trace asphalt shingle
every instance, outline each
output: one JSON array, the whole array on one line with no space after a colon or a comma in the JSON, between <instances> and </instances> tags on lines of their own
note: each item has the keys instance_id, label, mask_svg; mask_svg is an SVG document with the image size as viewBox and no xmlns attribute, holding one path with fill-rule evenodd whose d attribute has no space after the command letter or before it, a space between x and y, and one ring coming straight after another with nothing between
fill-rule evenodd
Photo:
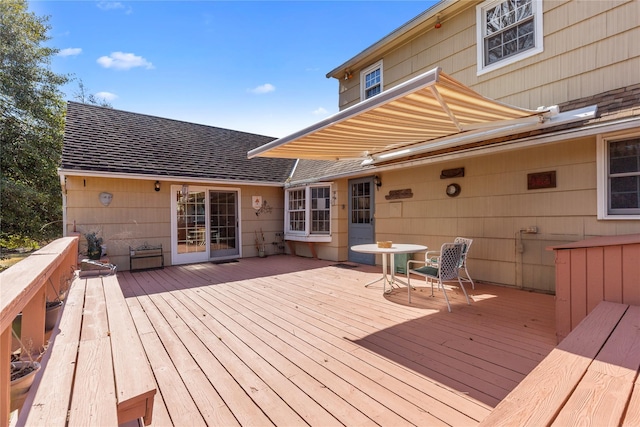
<instances>
[{"instance_id":1,"label":"asphalt shingle","mask_svg":"<svg viewBox=\"0 0 640 427\"><path fill-rule=\"evenodd\" d=\"M62 159L62 168L68 170L122 173L127 174L182 177L230 181L286 182L296 160L264 158L247 159L247 151L272 141L276 138L180 121L74 102L68 102Z\"/></svg>"}]
</instances>

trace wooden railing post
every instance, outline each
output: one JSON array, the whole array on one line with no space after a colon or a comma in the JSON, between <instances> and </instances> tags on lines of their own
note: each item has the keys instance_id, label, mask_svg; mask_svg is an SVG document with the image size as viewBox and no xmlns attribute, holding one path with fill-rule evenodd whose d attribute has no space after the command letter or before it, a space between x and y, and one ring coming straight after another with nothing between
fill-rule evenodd
<instances>
[{"instance_id":1,"label":"wooden railing post","mask_svg":"<svg viewBox=\"0 0 640 427\"><path fill-rule=\"evenodd\" d=\"M11 327L1 332L0 339L0 394L1 398L0 403L0 413L1 425L4 426L8 425L10 413L10 364L11 342Z\"/></svg>"},{"instance_id":2,"label":"wooden railing post","mask_svg":"<svg viewBox=\"0 0 640 427\"><path fill-rule=\"evenodd\" d=\"M27 360L30 358L38 359L44 348L45 320L46 287L42 286L28 303L24 307L22 311L21 344L22 345L21 358Z\"/></svg>"}]
</instances>

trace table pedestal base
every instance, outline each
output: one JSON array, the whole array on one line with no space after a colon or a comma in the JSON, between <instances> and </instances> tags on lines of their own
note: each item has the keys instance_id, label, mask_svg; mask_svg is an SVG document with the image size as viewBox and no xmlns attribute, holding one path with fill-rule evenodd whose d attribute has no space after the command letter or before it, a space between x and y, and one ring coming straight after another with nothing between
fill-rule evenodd
<instances>
[{"instance_id":1,"label":"table pedestal base","mask_svg":"<svg viewBox=\"0 0 640 427\"><path fill-rule=\"evenodd\" d=\"M381 253L382 261L382 277L369 282L364 285L366 287L383 280L383 293L390 293L396 283L397 282L401 283L406 286L409 285L395 277L395 260L393 254L387 253ZM389 264L390 264L391 270L389 276L387 273ZM390 288L387 292L386 287L388 283ZM387 261L389 257L390 261Z\"/></svg>"}]
</instances>

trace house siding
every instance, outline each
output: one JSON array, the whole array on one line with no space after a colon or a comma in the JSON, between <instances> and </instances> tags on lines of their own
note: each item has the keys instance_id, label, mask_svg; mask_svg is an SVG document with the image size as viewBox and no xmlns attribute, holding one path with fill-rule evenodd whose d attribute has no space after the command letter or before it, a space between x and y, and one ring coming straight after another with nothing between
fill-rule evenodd
<instances>
[{"instance_id":1,"label":"house siding","mask_svg":"<svg viewBox=\"0 0 640 427\"><path fill-rule=\"evenodd\" d=\"M376 239L428 245L433 251L458 235L475 239L467 263L474 279L547 292L555 292L555 259L546 247L595 236L616 235L640 232L638 220L601 221L597 219L597 200L596 135L578 138L569 134L566 139L533 147L489 154L476 153L431 160L427 157L420 163L398 163L395 169L368 171L379 175L384 184L376 201ZM640 0L587 1L581 0L555 1L543 0L544 49L541 53L480 75L477 69L476 7L482 1L461 1L448 6L442 12L442 27L436 30L431 20L425 19L420 30L410 27L387 44L382 44L345 64L356 77L361 69L382 59L385 90L436 67L484 96L519 107L535 109L541 106L562 105L563 110L577 108L572 101L586 100L586 105L599 104L602 93L607 95L606 105L598 105L606 116L617 101L616 90L629 95L628 115L637 114L638 98L633 89L640 83ZM339 108L343 110L360 102L359 77L349 80L339 79ZM527 190L527 173L556 171L557 187L548 189ZM465 177L453 180L440 180L440 170L465 167ZM385 200L390 191L411 188L412 198L398 200ZM462 186L462 193L456 199L445 196L445 186L454 181ZM523 234L520 230L532 226L538 227L538 234Z\"/></svg>"},{"instance_id":2,"label":"house siding","mask_svg":"<svg viewBox=\"0 0 640 427\"><path fill-rule=\"evenodd\" d=\"M110 262L116 264L119 270L129 270L129 246L135 247L147 243L151 245L163 244L165 256L165 265L171 265L171 185L189 184L202 186L207 184L198 183L161 181L161 191L154 191L154 181L130 179L72 176L66 176L67 234L78 232L83 234L95 230L104 238ZM279 249L271 243L277 241L276 233L283 233L284 201L282 187L222 185L217 184L210 187L218 189L223 188L240 189L241 243L241 253L243 257L258 256L255 244L255 232L262 229L267 243L267 254L277 254ZM272 209L257 216L250 200L253 195L261 195ZM100 192L108 192L114 195L111 204L105 207L99 201ZM80 253L86 253L86 241L81 238Z\"/></svg>"},{"instance_id":3,"label":"house siding","mask_svg":"<svg viewBox=\"0 0 640 427\"><path fill-rule=\"evenodd\" d=\"M546 247L595 236L621 234L638 232L640 226L637 221L597 221L596 213L596 138L590 137L524 149L421 166L401 168L378 173L383 183L380 193L376 195L376 240L423 244L434 250L457 236L475 239L468 260L469 271L475 279L551 293L555 292L555 266L553 253L547 252ZM558 185L554 188L527 190L527 174L555 170ZM439 179L442 169L465 167L465 177L452 179ZM411 189L412 198L387 201L385 197L392 190ZM454 181L462 187L461 194L453 199L445 195L445 187ZM538 228L538 234L519 233L530 225Z\"/></svg>"},{"instance_id":4,"label":"house siding","mask_svg":"<svg viewBox=\"0 0 640 427\"><path fill-rule=\"evenodd\" d=\"M370 59L371 63L383 59L385 91L412 77L439 66L449 75L487 97L524 108L554 105L638 83L638 71L640 67L640 22L640 2L636 0L614 1L544 1L543 5L544 49L541 53L482 75L477 76L476 33L476 5L482 2L465 2L467 8L451 18L445 16L441 29L425 28L423 33L391 51ZM360 102L359 78L340 80L339 107L343 109ZM357 76L360 70L352 70Z\"/></svg>"}]
</instances>

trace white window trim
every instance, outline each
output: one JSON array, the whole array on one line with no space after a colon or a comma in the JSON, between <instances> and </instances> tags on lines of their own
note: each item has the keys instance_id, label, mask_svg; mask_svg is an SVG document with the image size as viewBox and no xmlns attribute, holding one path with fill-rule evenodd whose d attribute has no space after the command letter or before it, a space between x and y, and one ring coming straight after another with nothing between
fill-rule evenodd
<instances>
[{"instance_id":1,"label":"white window trim","mask_svg":"<svg viewBox=\"0 0 640 427\"><path fill-rule=\"evenodd\" d=\"M486 27L485 22L485 10L505 1L506 0L488 0L476 6L476 28L477 38L476 42L477 48L477 76L490 72L540 53L544 51L543 44L544 37L543 32L543 1L533 0L534 14L535 38L535 47L489 65L484 66L484 31Z\"/></svg>"},{"instance_id":2,"label":"white window trim","mask_svg":"<svg viewBox=\"0 0 640 427\"><path fill-rule=\"evenodd\" d=\"M383 63L383 59L377 62L364 69L360 73L360 98L362 102L366 99L365 94L366 89L365 86L365 79L366 75L377 69L380 69L380 94L384 89L384 80Z\"/></svg>"},{"instance_id":3,"label":"white window trim","mask_svg":"<svg viewBox=\"0 0 640 427\"><path fill-rule=\"evenodd\" d=\"M640 220L640 214L636 215L612 214L608 213L609 201L609 193L608 176L609 164L608 143L614 141L635 138L640 136L640 132L625 133L625 131L611 134L598 135L597 140L596 168L597 170L597 220Z\"/></svg>"},{"instance_id":4,"label":"white window trim","mask_svg":"<svg viewBox=\"0 0 640 427\"><path fill-rule=\"evenodd\" d=\"M329 221L329 225L330 229L328 234L311 234L311 189L319 187L329 187L331 193L333 183L327 182L322 183L315 183L304 187L305 191L305 231L293 231L289 230L289 197L290 191L299 190L302 188L298 187L294 187L285 189L285 197L284 228L285 240L301 241L306 242L332 242L332 232L333 214L331 206L330 209L330 213L331 217ZM333 202L329 204L333 207Z\"/></svg>"}]
</instances>

